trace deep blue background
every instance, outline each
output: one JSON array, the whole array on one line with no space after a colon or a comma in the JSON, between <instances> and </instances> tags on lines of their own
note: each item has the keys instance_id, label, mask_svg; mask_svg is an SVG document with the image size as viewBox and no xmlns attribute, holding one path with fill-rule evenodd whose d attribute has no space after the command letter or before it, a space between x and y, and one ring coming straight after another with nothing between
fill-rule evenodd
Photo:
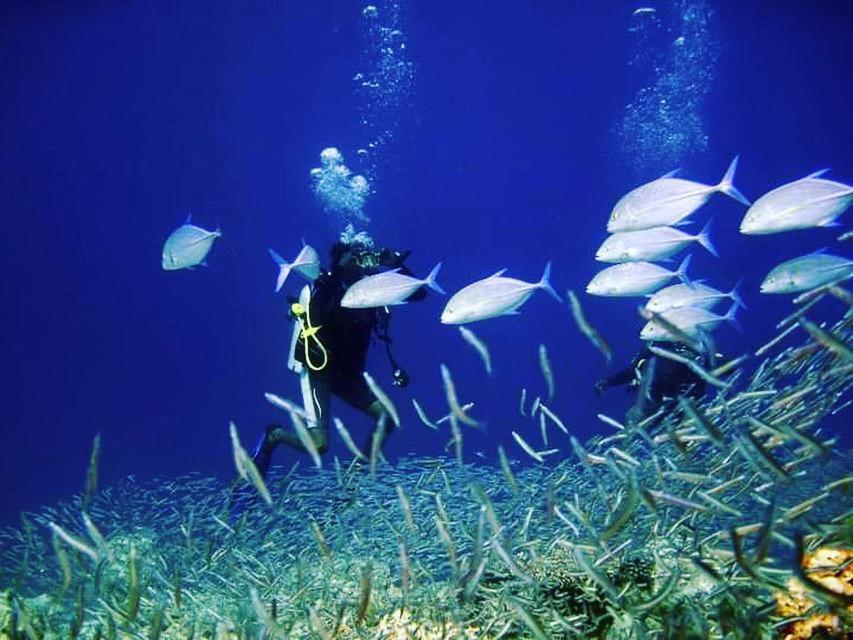
<instances>
[{"instance_id":1,"label":"deep blue background","mask_svg":"<svg viewBox=\"0 0 853 640\"><path fill-rule=\"evenodd\" d=\"M196 471L228 477L232 470L226 424L235 420L248 447L276 412L261 396L267 389L296 398L295 380L283 369L289 331L283 298L272 293L276 271L265 250L270 245L292 258L302 236L324 253L335 233L310 193L308 173L323 146L338 145L351 159L361 138L351 80L359 64L361 4L353 2L159 2L5 3L0 22L0 58L4 62L0 110L0 187L2 283L0 421L0 522L81 488L92 436L103 433L102 483L130 474L147 477ZM633 44L626 29L636 2L490 2L411 2L405 25L418 74L415 107L394 152L397 168L384 170L368 208L379 243L414 250L409 265L421 274L442 258L442 283L449 292L505 266L514 277L537 279L547 259L554 260L554 285L581 289L599 267L592 259L614 201L639 182L618 160L612 128L642 80L627 64ZM705 104L710 149L683 160L683 175L710 183L718 181L734 153L742 154L737 184L750 198L826 165L837 179L853 181L849 2L721 2L714 24L722 48L716 81ZM482 449L490 459L498 442L523 457L508 435L515 428L536 440L537 429L517 415L519 389L542 392L536 345L548 344L560 394L553 407L582 437L608 429L593 417L600 410L619 416L628 400L619 390L599 401L590 387L606 370L598 353L575 330L567 307L537 293L520 314L471 326L491 347L497 375L490 380L454 328L436 322L443 302L435 296L394 314L398 356L413 376L411 388L393 395L405 412L405 429L388 444L388 453L440 453L446 439L420 426L408 402L414 394L435 417L443 407L438 364L450 365L462 397L477 401L476 415L489 422L484 433L466 432L466 454ZM698 215L715 217L719 261L697 250L692 271L725 288L744 275L748 310L742 313L745 335L721 329L720 344L731 354L759 345L789 308L788 299L758 296L756 287L771 265L833 242L838 230L746 238L736 232L744 208L718 195ZM159 267L162 242L191 210L198 224L224 229L204 270L165 272ZM640 324L633 300L584 299L587 314L614 346L617 364L632 357ZM387 388L387 363L378 354L371 367ZM343 411L361 441L366 421ZM297 454L279 450L275 462L290 464Z\"/></svg>"}]
</instances>

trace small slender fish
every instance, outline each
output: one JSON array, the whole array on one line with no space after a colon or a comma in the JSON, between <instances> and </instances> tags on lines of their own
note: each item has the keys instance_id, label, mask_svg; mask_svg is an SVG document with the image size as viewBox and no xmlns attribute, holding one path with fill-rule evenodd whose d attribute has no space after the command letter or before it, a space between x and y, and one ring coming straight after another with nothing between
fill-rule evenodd
<instances>
[{"instance_id":1,"label":"small slender fish","mask_svg":"<svg viewBox=\"0 0 853 640\"><path fill-rule=\"evenodd\" d=\"M399 415L391 400L378 385L369 373L365 371L363 372L363 376L371 391L389 415L396 426L400 427L400 420Z\"/></svg>"},{"instance_id":2,"label":"small slender fish","mask_svg":"<svg viewBox=\"0 0 853 640\"><path fill-rule=\"evenodd\" d=\"M544 458L531 447L516 431L512 431L512 436L523 450L532 458L536 461L540 463L544 463Z\"/></svg>"},{"instance_id":3,"label":"small slender fish","mask_svg":"<svg viewBox=\"0 0 853 640\"><path fill-rule=\"evenodd\" d=\"M84 542L73 536L67 532L61 527L55 523L51 521L49 526L53 533L74 549L90 557L96 563L100 560L100 556L96 550Z\"/></svg>"},{"instance_id":4,"label":"small slender fish","mask_svg":"<svg viewBox=\"0 0 853 640\"><path fill-rule=\"evenodd\" d=\"M440 516L436 515L434 520L439 536L447 550L452 571L455 576L458 572L458 561L456 549L445 522Z\"/></svg>"},{"instance_id":5,"label":"small slender fish","mask_svg":"<svg viewBox=\"0 0 853 640\"><path fill-rule=\"evenodd\" d=\"M372 565L368 563L362 566L360 577L360 593L356 619L356 626L364 622L369 607L372 588Z\"/></svg>"},{"instance_id":6,"label":"small slender fish","mask_svg":"<svg viewBox=\"0 0 853 640\"><path fill-rule=\"evenodd\" d=\"M663 492L652 490L647 490L654 500L685 508L704 512L708 511L708 508L696 502Z\"/></svg>"},{"instance_id":7,"label":"small slender fish","mask_svg":"<svg viewBox=\"0 0 853 640\"><path fill-rule=\"evenodd\" d=\"M446 415L436 421L436 425L440 425L451 420L451 419L455 418L455 414L451 411ZM472 402L463 404L460 408L460 410L467 415L467 413L476 405Z\"/></svg>"},{"instance_id":8,"label":"small slender fish","mask_svg":"<svg viewBox=\"0 0 853 640\"><path fill-rule=\"evenodd\" d=\"M526 417L525 408L527 392L527 388L522 388L519 406L519 410L521 415Z\"/></svg>"},{"instance_id":9,"label":"small slender fish","mask_svg":"<svg viewBox=\"0 0 853 640\"><path fill-rule=\"evenodd\" d=\"M355 457L357 459L366 461L367 457L360 451L343 423L338 417L333 418L333 422L341 438L348 449Z\"/></svg>"},{"instance_id":10,"label":"small slender fish","mask_svg":"<svg viewBox=\"0 0 853 640\"><path fill-rule=\"evenodd\" d=\"M272 498L260 473L251 458L240 443L235 424L231 421L229 428L235 465L237 472L243 480L251 483L268 506L273 503Z\"/></svg>"},{"instance_id":11,"label":"small slender fish","mask_svg":"<svg viewBox=\"0 0 853 640\"><path fill-rule=\"evenodd\" d=\"M459 330L460 334L464 340L476 350L482 359L484 366L488 375L492 375L492 367L490 353L486 344L481 340L470 330L467 327L460 325Z\"/></svg>"},{"instance_id":12,"label":"small slender fish","mask_svg":"<svg viewBox=\"0 0 853 640\"><path fill-rule=\"evenodd\" d=\"M530 416L531 418L535 417L541 403L541 397L537 396L531 405L530 410Z\"/></svg>"},{"instance_id":13,"label":"small slender fish","mask_svg":"<svg viewBox=\"0 0 853 640\"><path fill-rule=\"evenodd\" d=\"M516 616L530 632L535 640L549 640L550 636L546 634L541 625L523 605L519 599L511 596L507 600L510 604Z\"/></svg>"},{"instance_id":14,"label":"small slender fish","mask_svg":"<svg viewBox=\"0 0 853 640\"><path fill-rule=\"evenodd\" d=\"M97 491L98 479L98 470L100 454L100 446L101 440L100 433L97 433L94 439L87 470L86 479L82 501L82 510L87 510L92 499Z\"/></svg>"},{"instance_id":15,"label":"small slender fish","mask_svg":"<svg viewBox=\"0 0 853 640\"><path fill-rule=\"evenodd\" d=\"M844 341L832 333L821 328L814 323L801 317L798 322L811 336L817 342L836 355L847 361L853 361L853 349L847 346Z\"/></svg>"},{"instance_id":16,"label":"small slender fish","mask_svg":"<svg viewBox=\"0 0 853 640\"><path fill-rule=\"evenodd\" d=\"M573 317L580 331L586 336L596 349L600 351L604 357L607 365L609 365L612 359L612 351L608 344L597 330L587 321L579 300L573 290L568 290L567 294L571 307Z\"/></svg>"},{"instance_id":17,"label":"small slender fish","mask_svg":"<svg viewBox=\"0 0 853 640\"><path fill-rule=\"evenodd\" d=\"M412 402L416 412L420 420L428 427L434 430L438 430L438 426L428 419L425 412L416 399L412 398Z\"/></svg>"},{"instance_id":18,"label":"small slender fish","mask_svg":"<svg viewBox=\"0 0 853 640\"><path fill-rule=\"evenodd\" d=\"M541 415L543 414L547 416L563 433L568 434L568 430L565 425L559 417L544 404L540 404Z\"/></svg>"},{"instance_id":19,"label":"small slender fish","mask_svg":"<svg viewBox=\"0 0 853 640\"><path fill-rule=\"evenodd\" d=\"M492 549L503 562L512 574L526 583L532 582L531 578L519 568L516 562L512 558L500 542L497 535L491 538L490 545Z\"/></svg>"},{"instance_id":20,"label":"small slender fish","mask_svg":"<svg viewBox=\"0 0 853 640\"><path fill-rule=\"evenodd\" d=\"M712 375L692 359L662 348L649 345L648 350L656 355L662 357L678 362L687 366L704 380L710 384L722 388L731 388L731 383L723 381Z\"/></svg>"},{"instance_id":21,"label":"small slender fish","mask_svg":"<svg viewBox=\"0 0 853 640\"><path fill-rule=\"evenodd\" d=\"M318 469L322 468L322 460L314 440L308 432L305 424L299 416L295 413L291 413L291 418L294 429L303 447L309 454L314 464Z\"/></svg>"},{"instance_id":22,"label":"small slender fish","mask_svg":"<svg viewBox=\"0 0 853 640\"><path fill-rule=\"evenodd\" d=\"M416 531L416 528L413 517L410 502L402 485L398 484L396 487L397 494L407 527L412 531Z\"/></svg>"},{"instance_id":23,"label":"small slender fish","mask_svg":"<svg viewBox=\"0 0 853 640\"><path fill-rule=\"evenodd\" d=\"M539 361L541 370L547 386L548 396L549 401L553 399L555 391L555 384L553 374L548 355L546 346L543 344L539 344Z\"/></svg>"},{"instance_id":24,"label":"small slender fish","mask_svg":"<svg viewBox=\"0 0 853 640\"><path fill-rule=\"evenodd\" d=\"M401 567L401 589L403 596L404 607L408 600L408 596L410 588L411 576L411 566L408 551L404 542L401 540L398 544L399 555Z\"/></svg>"},{"instance_id":25,"label":"small slender fish","mask_svg":"<svg viewBox=\"0 0 853 640\"><path fill-rule=\"evenodd\" d=\"M518 485L513 473L512 472L510 464L503 447L500 444L497 449L502 472L507 483L513 495L517 495L518 491Z\"/></svg>"},{"instance_id":26,"label":"small slender fish","mask_svg":"<svg viewBox=\"0 0 853 640\"><path fill-rule=\"evenodd\" d=\"M478 422L465 414L464 410L460 407L454 384L448 367L442 363L440 369L445 391L448 406L456 418L461 422L470 426L479 426Z\"/></svg>"}]
</instances>

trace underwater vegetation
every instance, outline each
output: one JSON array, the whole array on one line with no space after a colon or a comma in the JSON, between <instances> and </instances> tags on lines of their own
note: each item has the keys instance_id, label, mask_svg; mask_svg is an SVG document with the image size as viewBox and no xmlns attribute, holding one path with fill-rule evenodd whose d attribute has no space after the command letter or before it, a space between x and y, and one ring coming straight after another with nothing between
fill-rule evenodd
<instances>
[{"instance_id":1,"label":"underwater vegetation","mask_svg":"<svg viewBox=\"0 0 853 640\"><path fill-rule=\"evenodd\" d=\"M132 478L98 491L97 471L100 442L96 439L83 494L48 509L22 515L21 526L0 532L0 638L29 638L594 638L779 638L840 637L853 627L853 482L849 456L822 433L821 421L848 408L853 366L851 294L835 283L800 298L798 311L778 324L781 332L757 351L748 372L741 357L703 373L715 391L700 402L685 398L650 415L624 422L602 414L607 431L582 444L542 399L521 403L520 413L531 422L515 434L522 448L498 452L499 466L466 462L463 437L473 418L457 404L446 368L450 414L430 435L450 438L456 457L403 459L389 464L374 450L369 463L338 460L319 469L294 467L252 480L269 493L237 514L228 504L234 487L200 475L141 483ZM835 323L819 325L804 317L818 299L845 313ZM526 466L514 458L525 453L542 462ZM246 473L246 459L238 458L238 469Z\"/></svg>"}]
</instances>

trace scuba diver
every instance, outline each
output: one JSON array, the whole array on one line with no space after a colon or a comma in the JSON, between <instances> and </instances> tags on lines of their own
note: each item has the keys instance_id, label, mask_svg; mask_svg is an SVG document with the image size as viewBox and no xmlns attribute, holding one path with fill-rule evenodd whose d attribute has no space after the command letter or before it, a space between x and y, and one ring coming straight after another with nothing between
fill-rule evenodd
<instances>
[{"instance_id":1,"label":"scuba diver","mask_svg":"<svg viewBox=\"0 0 853 640\"><path fill-rule=\"evenodd\" d=\"M638 396L636 406L628 414L637 419L653 414L660 408L674 403L679 396L700 397L705 394L706 382L687 365L670 359L656 356L645 346L625 369L596 382L594 388L597 395L601 397L609 387L628 385L628 390L637 390ZM681 342L671 342L664 345L667 349L694 361L705 369L711 359L706 355ZM650 342L649 346L657 346L656 342Z\"/></svg>"},{"instance_id":2,"label":"scuba diver","mask_svg":"<svg viewBox=\"0 0 853 640\"><path fill-rule=\"evenodd\" d=\"M388 308L343 308L340 302L349 287L366 276L390 269L398 269L401 274L412 275L404 263L410 252L385 249L376 250L364 242L354 241L350 243L338 242L331 247L331 267L321 272L311 285L303 287L299 300L291 299L290 313L295 321L287 367L299 376L307 431L319 453L324 453L328 447L329 408L331 397L335 396L373 419L375 430L368 441L372 443L375 435L379 446L394 425L384 408L371 391L363 375L368 348L374 337L384 343L392 369L393 385L403 388L409 384L409 377L393 358L388 330L390 315ZM270 424L266 429L253 454L253 461L263 477L267 472L273 450L281 443L304 453L305 447L295 432L278 424ZM408 297L407 301L422 300L427 294L424 286Z\"/></svg>"}]
</instances>

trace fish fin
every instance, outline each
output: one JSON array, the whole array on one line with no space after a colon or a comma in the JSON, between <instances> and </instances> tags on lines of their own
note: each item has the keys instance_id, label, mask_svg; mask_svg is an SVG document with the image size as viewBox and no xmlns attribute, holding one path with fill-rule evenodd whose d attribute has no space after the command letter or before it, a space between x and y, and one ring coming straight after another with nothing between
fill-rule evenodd
<instances>
[{"instance_id":1,"label":"fish fin","mask_svg":"<svg viewBox=\"0 0 853 640\"><path fill-rule=\"evenodd\" d=\"M659 179L664 179L671 178L678 174L680 170L680 168L676 168L666 173L658 178Z\"/></svg>"},{"instance_id":2,"label":"fish fin","mask_svg":"<svg viewBox=\"0 0 853 640\"><path fill-rule=\"evenodd\" d=\"M279 267L279 271L276 283L276 292L280 291L292 268L292 265L288 263L276 252L272 249L268 247L268 252L272 258Z\"/></svg>"},{"instance_id":3,"label":"fish fin","mask_svg":"<svg viewBox=\"0 0 853 640\"><path fill-rule=\"evenodd\" d=\"M712 222L710 219L695 238L699 244L716 257L720 257L714 246L710 237L710 230Z\"/></svg>"},{"instance_id":4,"label":"fish fin","mask_svg":"<svg viewBox=\"0 0 853 640\"><path fill-rule=\"evenodd\" d=\"M438 283L436 279L439 271L442 265L442 262L438 262L430 272L427 277L424 281L424 285L443 295L446 295L446 293Z\"/></svg>"},{"instance_id":5,"label":"fish fin","mask_svg":"<svg viewBox=\"0 0 853 640\"><path fill-rule=\"evenodd\" d=\"M820 177L830 170L829 166L820 170L814 172L808 175L800 180L804 180L816 178Z\"/></svg>"},{"instance_id":6,"label":"fish fin","mask_svg":"<svg viewBox=\"0 0 853 640\"><path fill-rule=\"evenodd\" d=\"M743 281L742 276L733 287L726 295L730 298L739 306L745 309L747 308L742 298L738 292L738 290L741 285Z\"/></svg>"},{"instance_id":7,"label":"fish fin","mask_svg":"<svg viewBox=\"0 0 853 640\"><path fill-rule=\"evenodd\" d=\"M834 218L829 218L817 224L817 226L823 228L831 228L844 226Z\"/></svg>"},{"instance_id":8,"label":"fish fin","mask_svg":"<svg viewBox=\"0 0 853 640\"><path fill-rule=\"evenodd\" d=\"M502 276L507 270L507 268L503 268L491 275L490 278L494 278Z\"/></svg>"},{"instance_id":9,"label":"fish fin","mask_svg":"<svg viewBox=\"0 0 853 640\"><path fill-rule=\"evenodd\" d=\"M186 225L190 225L192 222L192 216L191 212L189 212L185 220L184 224Z\"/></svg>"},{"instance_id":10,"label":"fish fin","mask_svg":"<svg viewBox=\"0 0 853 640\"><path fill-rule=\"evenodd\" d=\"M682 281L685 284L693 288L693 284L690 280L687 275L687 269L690 263L692 258L692 254L688 254L681 263L675 273L676 277Z\"/></svg>"},{"instance_id":11,"label":"fish fin","mask_svg":"<svg viewBox=\"0 0 853 640\"><path fill-rule=\"evenodd\" d=\"M739 156L735 156L722 179L715 189L731 197L746 206L751 206L750 202L733 184L735 172L738 164Z\"/></svg>"},{"instance_id":12,"label":"fish fin","mask_svg":"<svg viewBox=\"0 0 853 640\"><path fill-rule=\"evenodd\" d=\"M559 295L553 288L550 283L551 265L550 260L546 265L542 276L540 280L537 284L537 287L543 289L547 292L559 302L562 303L562 299Z\"/></svg>"},{"instance_id":13,"label":"fish fin","mask_svg":"<svg viewBox=\"0 0 853 640\"><path fill-rule=\"evenodd\" d=\"M672 224L671 227L683 227L691 225L694 221L689 219L685 219Z\"/></svg>"},{"instance_id":14,"label":"fish fin","mask_svg":"<svg viewBox=\"0 0 853 640\"><path fill-rule=\"evenodd\" d=\"M200 260L199 265L209 268L209 265L206 259L205 259L201 261Z\"/></svg>"},{"instance_id":15,"label":"fish fin","mask_svg":"<svg viewBox=\"0 0 853 640\"><path fill-rule=\"evenodd\" d=\"M743 333L743 328L739 322L736 317L736 312L741 306L738 300L734 300L730 308L723 317L723 319L733 325L739 332Z\"/></svg>"}]
</instances>

